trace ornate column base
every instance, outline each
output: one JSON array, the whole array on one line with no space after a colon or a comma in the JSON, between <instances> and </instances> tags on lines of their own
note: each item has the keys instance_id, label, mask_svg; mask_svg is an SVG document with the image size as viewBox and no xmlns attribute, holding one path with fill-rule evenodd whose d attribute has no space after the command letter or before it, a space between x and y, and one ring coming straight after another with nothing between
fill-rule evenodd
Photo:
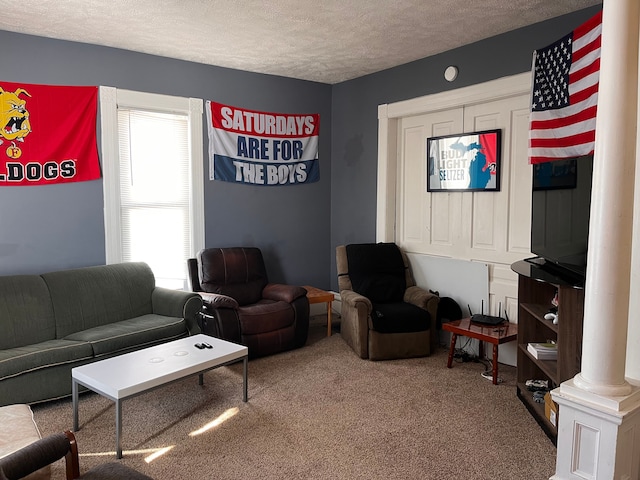
<instances>
[{"instance_id":1,"label":"ornate column base","mask_svg":"<svg viewBox=\"0 0 640 480\"><path fill-rule=\"evenodd\" d=\"M640 385L631 385L631 393L625 396L607 397L586 391L576 386L572 378L551 392L553 400L559 404L556 473L550 480L631 480L640 478Z\"/></svg>"}]
</instances>

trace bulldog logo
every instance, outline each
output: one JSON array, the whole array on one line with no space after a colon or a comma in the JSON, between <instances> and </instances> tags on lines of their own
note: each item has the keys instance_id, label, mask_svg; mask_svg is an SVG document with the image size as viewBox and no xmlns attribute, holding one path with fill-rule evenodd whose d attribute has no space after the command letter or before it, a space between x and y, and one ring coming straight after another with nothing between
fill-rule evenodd
<instances>
[{"instance_id":1,"label":"bulldog logo","mask_svg":"<svg viewBox=\"0 0 640 480\"><path fill-rule=\"evenodd\" d=\"M19 157L21 153L19 148L16 146L15 141L24 142L24 138L31 132L31 128L29 118L29 113L26 107L26 101L19 96L23 94L29 97L32 97L26 90L19 88L14 92L6 92L0 85L0 144L2 144L4 139L11 142L11 146L7 150L7 155L13 158Z\"/></svg>"}]
</instances>

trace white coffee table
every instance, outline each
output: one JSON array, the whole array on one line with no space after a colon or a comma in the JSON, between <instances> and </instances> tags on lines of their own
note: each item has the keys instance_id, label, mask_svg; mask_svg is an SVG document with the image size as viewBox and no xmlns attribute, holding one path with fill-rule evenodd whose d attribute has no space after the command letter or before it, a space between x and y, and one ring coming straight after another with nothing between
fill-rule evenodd
<instances>
[{"instance_id":1,"label":"white coffee table","mask_svg":"<svg viewBox=\"0 0 640 480\"><path fill-rule=\"evenodd\" d=\"M243 360L243 401L247 402L248 347L204 335L199 334L77 367L72 369L72 394L74 431L79 431L78 412L78 385L82 385L95 392L114 401L116 409L116 457L122 458L121 438L122 428L122 401L153 389L195 374L199 374L199 384L203 385L203 373L208 370ZM213 348L197 349L194 344L207 343Z\"/></svg>"}]
</instances>

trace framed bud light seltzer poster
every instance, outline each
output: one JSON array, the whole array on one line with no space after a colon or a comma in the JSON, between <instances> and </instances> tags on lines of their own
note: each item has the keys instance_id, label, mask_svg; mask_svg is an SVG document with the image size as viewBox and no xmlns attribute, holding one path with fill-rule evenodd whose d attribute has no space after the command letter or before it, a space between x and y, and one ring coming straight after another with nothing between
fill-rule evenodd
<instances>
[{"instance_id":1,"label":"framed bud light seltzer poster","mask_svg":"<svg viewBox=\"0 0 640 480\"><path fill-rule=\"evenodd\" d=\"M428 169L427 192L460 191L500 191L501 155L501 129L427 138L427 159Z\"/></svg>"}]
</instances>

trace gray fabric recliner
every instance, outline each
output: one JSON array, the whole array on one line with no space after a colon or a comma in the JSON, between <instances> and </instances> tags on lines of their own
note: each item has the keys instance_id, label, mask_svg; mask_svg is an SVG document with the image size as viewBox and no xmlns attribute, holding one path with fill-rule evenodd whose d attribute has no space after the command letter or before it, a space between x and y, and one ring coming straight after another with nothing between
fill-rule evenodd
<instances>
[{"instance_id":1,"label":"gray fabric recliner","mask_svg":"<svg viewBox=\"0 0 640 480\"><path fill-rule=\"evenodd\" d=\"M379 360L425 356L429 355L437 347L437 335L436 322L439 297L417 286L413 278L407 256L394 243L362 244L341 245L336 248L336 260L341 303L341 334L345 341L361 358Z\"/></svg>"}]
</instances>

